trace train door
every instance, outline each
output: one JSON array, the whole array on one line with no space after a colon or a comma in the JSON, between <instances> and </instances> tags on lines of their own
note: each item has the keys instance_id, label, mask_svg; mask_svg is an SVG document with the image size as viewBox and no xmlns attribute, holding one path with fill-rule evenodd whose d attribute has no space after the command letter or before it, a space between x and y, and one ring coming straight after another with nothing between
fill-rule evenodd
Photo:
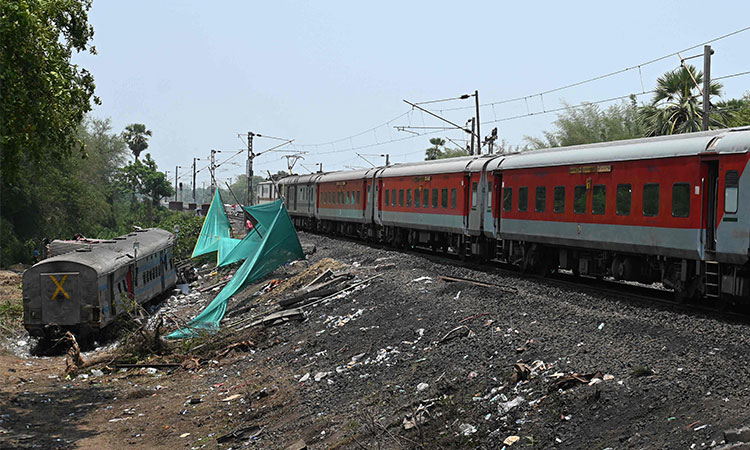
<instances>
[{"instance_id":1,"label":"train door","mask_svg":"<svg viewBox=\"0 0 750 450\"><path fill-rule=\"evenodd\" d=\"M468 223L469 215L471 207L472 196L471 173L464 175L462 184L464 201L463 200L464 209L463 213L464 219L464 230L468 229Z\"/></svg>"},{"instance_id":2,"label":"train door","mask_svg":"<svg viewBox=\"0 0 750 450\"><path fill-rule=\"evenodd\" d=\"M485 208L487 188L483 172L474 172L469 175L470 185L471 189L470 208L468 216L468 225L467 230L470 235L477 235L481 234L482 224L482 220Z\"/></svg>"},{"instance_id":3,"label":"train door","mask_svg":"<svg viewBox=\"0 0 750 450\"><path fill-rule=\"evenodd\" d=\"M705 235L704 248L707 260L713 260L716 249L716 236L718 205L718 160L705 160L702 162L703 168L702 186L701 186L703 197L702 201L703 207L703 215L701 219Z\"/></svg>"},{"instance_id":4,"label":"train door","mask_svg":"<svg viewBox=\"0 0 750 450\"><path fill-rule=\"evenodd\" d=\"M496 173L494 177L492 203L491 205L492 223L491 227L493 231L493 236L496 237L499 232L500 226L501 205L502 189L502 177L501 173Z\"/></svg>"},{"instance_id":5,"label":"train door","mask_svg":"<svg viewBox=\"0 0 750 450\"><path fill-rule=\"evenodd\" d=\"M377 198L377 212L378 224L382 224L383 194L382 196L383 189L383 183L382 179L378 179L376 187L376 190L375 194Z\"/></svg>"}]
</instances>

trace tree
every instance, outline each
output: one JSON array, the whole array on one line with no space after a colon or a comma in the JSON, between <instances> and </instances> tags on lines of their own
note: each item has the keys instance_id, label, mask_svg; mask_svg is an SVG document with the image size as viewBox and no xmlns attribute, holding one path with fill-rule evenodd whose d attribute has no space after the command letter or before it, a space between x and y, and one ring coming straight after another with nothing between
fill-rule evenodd
<instances>
[{"instance_id":1,"label":"tree","mask_svg":"<svg viewBox=\"0 0 750 450\"><path fill-rule=\"evenodd\" d=\"M156 163L151 157L150 153L147 153L143 162L136 160L119 169L117 177L118 181L118 190L131 196L131 210L135 205L136 196L148 197L148 220L152 221L152 206L158 206L161 199L173 195L174 191L165 174L158 171Z\"/></svg>"},{"instance_id":2,"label":"tree","mask_svg":"<svg viewBox=\"0 0 750 450\"><path fill-rule=\"evenodd\" d=\"M601 110L597 104L585 104L580 107L571 107L564 103L566 109L560 113L554 122L556 130L543 132L543 138L525 137L530 147L535 149L603 142L643 137L642 127L638 119L638 108L634 95L629 102L624 102L611 106L605 110Z\"/></svg>"},{"instance_id":3,"label":"tree","mask_svg":"<svg viewBox=\"0 0 750 450\"><path fill-rule=\"evenodd\" d=\"M426 155L424 160L434 160L465 156L469 155L467 150L459 148L445 148L446 141L441 138L431 138L430 142L433 146L425 150Z\"/></svg>"},{"instance_id":4,"label":"tree","mask_svg":"<svg viewBox=\"0 0 750 450\"><path fill-rule=\"evenodd\" d=\"M434 160L439 159L444 147L446 143L445 139L439 138L431 138L429 141L432 147L426 149L425 152L426 153L425 160Z\"/></svg>"},{"instance_id":5,"label":"tree","mask_svg":"<svg viewBox=\"0 0 750 450\"><path fill-rule=\"evenodd\" d=\"M717 111L723 112L728 115L726 122L727 127L737 127L750 125L750 91L748 91L739 99L731 99L725 102L721 102L717 103L716 108Z\"/></svg>"},{"instance_id":6,"label":"tree","mask_svg":"<svg viewBox=\"0 0 750 450\"><path fill-rule=\"evenodd\" d=\"M696 85L702 85L703 79L703 74L690 65L666 73L657 79L657 85L652 102L639 110L639 117L644 127L646 136L668 135L679 133L687 133L701 130L703 113L702 94ZM722 128L726 127L727 114L722 112L711 113L710 122L710 128ZM710 96L720 96L722 87L721 83L711 81L709 90Z\"/></svg>"},{"instance_id":7,"label":"tree","mask_svg":"<svg viewBox=\"0 0 750 450\"><path fill-rule=\"evenodd\" d=\"M94 93L95 86L93 77L89 72L70 62L73 51L96 53L95 48L89 44L94 32L87 20L92 0L0 1L0 33L2 40L0 47L0 136L0 174L4 183L15 182L24 161L28 160L37 166L47 159L59 159L72 153L75 148L82 149L82 143L78 138L77 129L87 112L91 110L91 102L101 103Z\"/></svg>"},{"instance_id":8,"label":"tree","mask_svg":"<svg viewBox=\"0 0 750 450\"><path fill-rule=\"evenodd\" d=\"M135 158L136 161L142 151L148 148L148 137L152 136L152 130L147 130L145 124L133 123L134 124L127 125L123 133L123 137Z\"/></svg>"},{"instance_id":9,"label":"tree","mask_svg":"<svg viewBox=\"0 0 750 450\"><path fill-rule=\"evenodd\" d=\"M47 158L33 164L27 160L22 161L21 166L24 176L19 176L13 184L6 183L0 184L0 196L2 203L0 210L0 266L30 260L34 248L38 248L42 238L70 238L75 232L89 236L110 235L117 226L114 212L116 195L112 185L119 166L126 157L127 147L118 134L111 133L110 121L90 118L83 121L76 133L76 139L84 143L88 157L83 159L76 154L62 155L54 160Z\"/></svg>"}]
</instances>

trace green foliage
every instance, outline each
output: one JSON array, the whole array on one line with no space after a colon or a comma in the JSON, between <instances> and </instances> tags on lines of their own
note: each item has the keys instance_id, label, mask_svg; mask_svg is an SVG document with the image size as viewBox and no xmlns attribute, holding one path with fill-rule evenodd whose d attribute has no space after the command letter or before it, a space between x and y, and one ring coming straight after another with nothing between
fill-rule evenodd
<instances>
[{"instance_id":1,"label":"green foliage","mask_svg":"<svg viewBox=\"0 0 750 450\"><path fill-rule=\"evenodd\" d=\"M702 96L696 84L702 85L704 75L692 66L686 66L666 73L657 79L657 85L652 102L639 110L639 117L647 136L665 135L694 132L702 130L702 119L703 115ZM726 128L727 114L721 111L711 114L710 121L710 128ZM722 84L713 81L710 85L710 96L721 96Z\"/></svg>"},{"instance_id":2,"label":"green foliage","mask_svg":"<svg viewBox=\"0 0 750 450\"><path fill-rule=\"evenodd\" d=\"M451 149L445 147L446 141L441 138L431 138L429 142L432 144L432 147L425 149L425 160L433 160L450 158L462 156L466 156L470 153L464 149Z\"/></svg>"},{"instance_id":3,"label":"green foliage","mask_svg":"<svg viewBox=\"0 0 750 450\"><path fill-rule=\"evenodd\" d=\"M174 194L174 190L163 172L158 172L156 162L151 158L150 153L146 153L144 161L136 160L117 170L117 187L121 192L132 196L137 195L146 196L150 198L152 204L157 205L162 198L170 196Z\"/></svg>"},{"instance_id":4,"label":"green foliage","mask_svg":"<svg viewBox=\"0 0 750 450\"><path fill-rule=\"evenodd\" d=\"M750 91L748 91L739 99L734 99L724 102L720 102L715 105L716 111L723 112L727 115L726 120L726 127L733 127L746 126L750 125Z\"/></svg>"},{"instance_id":5,"label":"green foliage","mask_svg":"<svg viewBox=\"0 0 750 450\"><path fill-rule=\"evenodd\" d=\"M441 154L446 142L443 138L431 138L429 141L432 146L426 149L425 152L426 153L425 160L434 160L439 159L439 155Z\"/></svg>"},{"instance_id":6,"label":"green foliage","mask_svg":"<svg viewBox=\"0 0 750 450\"><path fill-rule=\"evenodd\" d=\"M124 139L134 156L136 161L142 151L148 148L148 137L152 136L152 130L147 130L144 124L134 123L126 126L123 136Z\"/></svg>"},{"instance_id":7,"label":"green foliage","mask_svg":"<svg viewBox=\"0 0 750 450\"><path fill-rule=\"evenodd\" d=\"M525 136L530 148L536 149L584 144L636 138L643 136L642 128L638 120L638 108L633 95L631 101L611 106L605 110L601 110L598 105L586 104L578 108L573 108L566 105L566 110L559 114L555 122L556 130L551 132L543 131L543 138Z\"/></svg>"},{"instance_id":8,"label":"green foliage","mask_svg":"<svg viewBox=\"0 0 750 450\"><path fill-rule=\"evenodd\" d=\"M204 218L187 213L170 211L155 226L174 233L175 224L180 227L175 253L176 258L181 259L186 259L190 257L194 248L203 224Z\"/></svg>"},{"instance_id":9,"label":"green foliage","mask_svg":"<svg viewBox=\"0 0 750 450\"><path fill-rule=\"evenodd\" d=\"M76 131L84 116L91 108L91 100L98 104L99 100L94 94L94 79L89 72L70 62L73 51L96 51L89 43L94 32L88 21L88 12L92 0L19 0L0 2L0 33L2 40L0 55L0 137L0 172L4 183L15 183L17 178L26 178L28 163L38 166L47 161L67 157L76 148L82 147Z\"/></svg>"},{"instance_id":10,"label":"green foliage","mask_svg":"<svg viewBox=\"0 0 750 450\"><path fill-rule=\"evenodd\" d=\"M5 266L18 262L30 262L34 247L39 248L42 237L57 238L71 238L76 232L94 236L105 230L115 227L114 205L116 200L115 192L110 187L117 165L123 160L126 149L124 142L117 136L111 133L109 122L105 120L88 120L77 130L76 139L87 145L88 157L83 159L75 155L61 155L58 159L35 162L28 159L19 160L21 170L24 175L11 184L0 184L0 195L2 199L0 245L2 251L0 265Z\"/></svg>"}]
</instances>

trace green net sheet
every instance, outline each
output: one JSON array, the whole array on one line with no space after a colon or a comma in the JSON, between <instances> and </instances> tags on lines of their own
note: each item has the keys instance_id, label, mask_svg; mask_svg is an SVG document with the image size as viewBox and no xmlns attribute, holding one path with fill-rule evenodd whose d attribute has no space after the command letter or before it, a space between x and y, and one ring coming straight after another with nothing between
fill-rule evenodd
<instances>
[{"instance_id":1,"label":"green net sheet","mask_svg":"<svg viewBox=\"0 0 750 450\"><path fill-rule=\"evenodd\" d=\"M229 298L244 288L272 272L277 268L287 262L303 258L304 254L294 227L282 202L274 202L277 209L275 216L263 237L254 254L248 256L229 282L207 307L185 327L170 334L166 338L175 339L193 337L203 332L216 332L219 328L219 324L225 313Z\"/></svg>"},{"instance_id":2,"label":"green net sheet","mask_svg":"<svg viewBox=\"0 0 750 450\"><path fill-rule=\"evenodd\" d=\"M282 204L281 199L274 202L250 207L242 207L246 212L252 216L252 220L254 227L247 235L244 239L231 241L229 242L223 239L220 241L219 254L217 262L217 266L223 266L243 260L255 254L263 239L277 215Z\"/></svg>"},{"instance_id":3,"label":"green net sheet","mask_svg":"<svg viewBox=\"0 0 750 450\"><path fill-rule=\"evenodd\" d=\"M219 251L220 240L230 240L230 224L225 212L219 190L217 190L213 198L205 219L198 239L195 246L191 257L195 257L206 254Z\"/></svg>"}]
</instances>

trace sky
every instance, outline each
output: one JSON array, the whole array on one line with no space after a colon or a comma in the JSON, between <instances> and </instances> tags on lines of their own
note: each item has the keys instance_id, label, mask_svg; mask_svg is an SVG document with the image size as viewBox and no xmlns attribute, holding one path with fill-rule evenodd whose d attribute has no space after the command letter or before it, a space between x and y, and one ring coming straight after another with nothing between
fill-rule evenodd
<instances>
[{"instance_id":1,"label":"sky","mask_svg":"<svg viewBox=\"0 0 750 450\"><path fill-rule=\"evenodd\" d=\"M644 63L750 26L750 2L728 1L708 5L699 1L561 2L508 2L386 1L373 2L119 1L95 0L89 15L98 54L78 53L73 61L93 73L101 103L91 114L97 118L110 118L115 132L132 123L144 123L153 133L148 151L172 180L177 165L181 181L191 180L193 157L201 158L198 169L206 166L211 149L217 149L217 163L232 158L220 166L215 177L222 183L245 172L247 131L261 135L253 140L255 152L262 152L284 142L264 136L295 141L281 148L290 152L267 151L254 159L256 176L287 169L286 155L300 154L295 173L310 173L319 162L326 171L382 165L386 152L393 163L422 160L431 137L449 138L462 145L468 135L462 131L414 128L403 132L395 127L431 127L447 125L405 103L452 98L479 91L482 137L497 126L499 138L514 146L554 128L555 113L543 113L566 104L577 105L651 90L658 76L680 65L677 55L648 65ZM712 77L750 71L750 30L713 42ZM474 98L422 105L461 126L474 115ZM750 90L750 74L723 80L725 99L739 97ZM544 92L631 67L621 74L539 96ZM199 172L197 185L209 181L208 169ZM681 55L685 57L702 53L702 47ZM702 69L702 57L690 61Z\"/></svg>"}]
</instances>

